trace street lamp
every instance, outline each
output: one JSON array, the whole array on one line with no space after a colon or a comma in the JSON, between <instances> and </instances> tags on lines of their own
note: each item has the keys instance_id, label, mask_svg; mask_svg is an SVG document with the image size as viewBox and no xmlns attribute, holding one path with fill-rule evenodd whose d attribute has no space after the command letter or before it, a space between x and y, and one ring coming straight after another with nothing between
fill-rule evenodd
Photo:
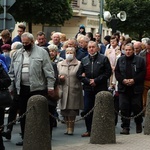
<instances>
[{"instance_id":1,"label":"street lamp","mask_svg":"<svg viewBox=\"0 0 150 150\"><path fill-rule=\"evenodd\" d=\"M117 19L121 19L119 20L124 21L126 20L126 12L124 11L120 11L117 15L116 17L116 14L111 15L109 11L105 11L104 14L104 20L108 22L111 22L112 33L115 33L116 31L117 23Z\"/></svg>"},{"instance_id":2,"label":"street lamp","mask_svg":"<svg viewBox=\"0 0 150 150\"><path fill-rule=\"evenodd\" d=\"M103 8L104 0L99 0L100 13L99 18L99 31L100 35L102 35L102 31L103 19Z\"/></svg>"}]
</instances>

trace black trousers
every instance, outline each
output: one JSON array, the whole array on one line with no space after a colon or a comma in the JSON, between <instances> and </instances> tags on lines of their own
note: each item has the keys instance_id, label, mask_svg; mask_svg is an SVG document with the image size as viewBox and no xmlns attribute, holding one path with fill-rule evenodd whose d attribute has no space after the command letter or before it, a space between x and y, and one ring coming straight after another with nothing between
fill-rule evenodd
<instances>
[{"instance_id":1,"label":"black trousers","mask_svg":"<svg viewBox=\"0 0 150 150\"><path fill-rule=\"evenodd\" d=\"M127 93L129 94L125 93L119 93L119 105L121 112L122 115L126 117L130 117L132 112L133 112L134 116L138 114L142 111L142 94L138 94L130 93L131 94ZM130 119L126 119L122 117L122 127L124 128L128 128L129 130L130 126ZM140 116L134 119L135 123L137 124L141 124L143 121L142 115L140 115Z\"/></svg>"},{"instance_id":2,"label":"black trousers","mask_svg":"<svg viewBox=\"0 0 150 150\"><path fill-rule=\"evenodd\" d=\"M86 114L94 107L95 103L95 95L99 92L91 91L84 91L84 116ZM93 112L91 113L86 117L85 118L85 123L87 132L91 132L92 121L93 117Z\"/></svg>"},{"instance_id":3,"label":"black trousers","mask_svg":"<svg viewBox=\"0 0 150 150\"><path fill-rule=\"evenodd\" d=\"M18 112L19 112L19 100L16 98L14 98L12 103L9 109L8 122L9 123L15 120ZM7 126L7 130L8 128L11 132L13 128L13 124L11 124Z\"/></svg>"},{"instance_id":4,"label":"black trousers","mask_svg":"<svg viewBox=\"0 0 150 150\"><path fill-rule=\"evenodd\" d=\"M0 150L4 150L5 149L4 146L2 136L0 131Z\"/></svg>"},{"instance_id":5,"label":"black trousers","mask_svg":"<svg viewBox=\"0 0 150 150\"><path fill-rule=\"evenodd\" d=\"M1 127L4 123L4 117L5 109L1 107L0 108L0 125Z\"/></svg>"},{"instance_id":6,"label":"black trousers","mask_svg":"<svg viewBox=\"0 0 150 150\"><path fill-rule=\"evenodd\" d=\"M30 97L34 95L41 95L47 97L47 90L43 90L39 91L30 92L30 87L28 86L21 85L21 88L19 98L19 112L20 116L24 114L26 112L27 108L27 103ZM24 137L25 125L25 121L26 117L22 117L24 118L21 118L20 123L21 126L22 138ZM57 107L49 105L49 110L52 115L54 115L55 109ZM52 132L52 126L54 119L54 118L50 116L50 129Z\"/></svg>"}]
</instances>

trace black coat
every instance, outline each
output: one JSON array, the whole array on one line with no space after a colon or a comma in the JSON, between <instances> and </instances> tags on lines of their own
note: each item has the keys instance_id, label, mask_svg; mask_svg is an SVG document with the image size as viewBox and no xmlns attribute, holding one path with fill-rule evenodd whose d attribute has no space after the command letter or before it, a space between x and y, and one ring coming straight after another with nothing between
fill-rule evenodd
<instances>
[{"instance_id":1,"label":"black coat","mask_svg":"<svg viewBox=\"0 0 150 150\"><path fill-rule=\"evenodd\" d=\"M110 63L107 57L98 53L93 57L92 57L89 55L85 57L81 60L81 64L77 73L77 76L80 81L84 83L83 84L84 90L90 91L94 91L93 90L97 92L101 91L105 91L108 90L107 83L107 81L110 77L112 72L111 68ZM88 83L90 83L90 79L94 79L96 85L97 86L93 87ZM85 77L81 75L84 73L85 73Z\"/></svg>"},{"instance_id":2,"label":"black coat","mask_svg":"<svg viewBox=\"0 0 150 150\"><path fill-rule=\"evenodd\" d=\"M129 86L127 86L122 83L124 79L128 79L127 74L129 71L131 76L130 78L134 79L135 84L132 87L133 92L137 94L139 94L143 92L144 86L144 82L146 70L146 68L144 60L142 57L135 55L134 56L131 62L131 67L130 65L131 71L130 69L126 67L128 59L127 60L125 55L123 56L122 56L118 59L117 64L115 69L115 73L116 79L117 79L119 83L118 84L118 91L121 92L126 92L128 87Z\"/></svg>"},{"instance_id":3,"label":"black coat","mask_svg":"<svg viewBox=\"0 0 150 150\"><path fill-rule=\"evenodd\" d=\"M4 69L1 63L0 64L0 89L7 89L10 85L11 84L11 80L7 73Z\"/></svg>"}]
</instances>

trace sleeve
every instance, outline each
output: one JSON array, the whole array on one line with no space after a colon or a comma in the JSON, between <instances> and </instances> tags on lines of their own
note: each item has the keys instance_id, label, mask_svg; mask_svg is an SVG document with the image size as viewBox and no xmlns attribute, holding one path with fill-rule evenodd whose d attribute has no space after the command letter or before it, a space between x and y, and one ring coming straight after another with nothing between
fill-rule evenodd
<instances>
[{"instance_id":1,"label":"sleeve","mask_svg":"<svg viewBox=\"0 0 150 150\"><path fill-rule=\"evenodd\" d=\"M1 63L0 66L0 88L8 88L10 86L11 82L11 80L9 76L5 70L4 69Z\"/></svg>"},{"instance_id":2,"label":"sleeve","mask_svg":"<svg viewBox=\"0 0 150 150\"><path fill-rule=\"evenodd\" d=\"M104 80L105 80L109 79L112 73L112 71L110 63L107 57L105 56L103 64L104 64L104 72L98 76L98 77L94 79L95 83L98 84L102 82Z\"/></svg>"},{"instance_id":3,"label":"sleeve","mask_svg":"<svg viewBox=\"0 0 150 150\"><path fill-rule=\"evenodd\" d=\"M76 75L79 80L85 84L89 85L88 84L90 83L90 79L84 76L81 75L84 73L85 73L84 67L82 61L81 62L79 68Z\"/></svg>"},{"instance_id":4,"label":"sleeve","mask_svg":"<svg viewBox=\"0 0 150 150\"><path fill-rule=\"evenodd\" d=\"M118 82L122 83L124 79L125 78L121 75L119 65L120 61L119 60L121 59L118 59L115 69L115 76Z\"/></svg>"},{"instance_id":5,"label":"sleeve","mask_svg":"<svg viewBox=\"0 0 150 150\"><path fill-rule=\"evenodd\" d=\"M44 49L43 52L43 69L45 77L47 80L47 88L50 89L54 89L55 80L55 76L53 67L51 61L50 63L50 59L46 51Z\"/></svg>"}]
</instances>

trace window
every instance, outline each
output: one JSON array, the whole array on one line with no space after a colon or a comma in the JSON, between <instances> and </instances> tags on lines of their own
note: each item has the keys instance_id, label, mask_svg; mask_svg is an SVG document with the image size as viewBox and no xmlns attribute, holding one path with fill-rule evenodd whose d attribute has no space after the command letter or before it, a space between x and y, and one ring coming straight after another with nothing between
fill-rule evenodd
<instances>
[{"instance_id":1,"label":"window","mask_svg":"<svg viewBox=\"0 0 150 150\"><path fill-rule=\"evenodd\" d=\"M87 4L87 0L82 0L82 4Z\"/></svg>"},{"instance_id":2,"label":"window","mask_svg":"<svg viewBox=\"0 0 150 150\"><path fill-rule=\"evenodd\" d=\"M92 0L92 5L95 6L97 5L97 0Z\"/></svg>"}]
</instances>

